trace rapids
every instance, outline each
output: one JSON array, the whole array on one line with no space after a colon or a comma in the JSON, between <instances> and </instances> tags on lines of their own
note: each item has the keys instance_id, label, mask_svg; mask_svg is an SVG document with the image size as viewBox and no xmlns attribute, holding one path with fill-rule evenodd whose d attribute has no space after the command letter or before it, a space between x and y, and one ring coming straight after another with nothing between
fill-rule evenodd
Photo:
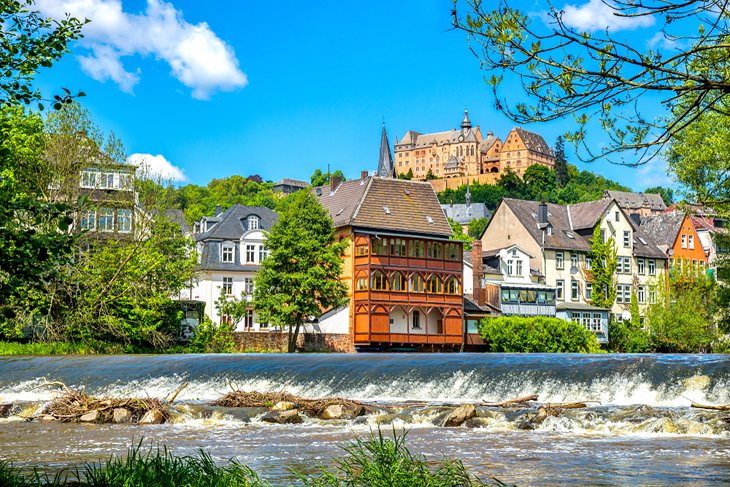
<instances>
[{"instance_id":1,"label":"rapids","mask_svg":"<svg viewBox=\"0 0 730 487\"><path fill-rule=\"evenodd\" d=\"M121 453L138 439L165 444L176 452L189 453L200 447L210 450L220 460L236 456L274 482L285 484L293 480L288 467L312 468L339 455L349 439L379 428L409 430L409 447L431 458L458 457L485 479L492 476L521 485L726 485L730 482L730 413L689 408L690 403L730 404L730 356L692 355L554 355L478 354L244 355L197 355L0 357L0 403L13 403L15 416L0 420L0 457L24 465L40 463L52 468L105 457L111 452ZM42 385L48 381L59 381L97 396L167 396L185 382L190 383L177 399L170 424L156 426L94 425L23 422L16 413L33 414L53 398L53 389ZM286 391L303 397L339 396L375 404L379 412L350 421L325 421L308 417L301 425L272 425L260 421L261 411L208 406L208 402L225 394L231 387L264 392ZM442 428L450 404L494 402L537 393L541 402L585 401L590 408L564 411L559 417L550 417L533 431L520 429L535 408L498 409L479 407L477 416L459 428Z\"/></svg>"}]
</instances>

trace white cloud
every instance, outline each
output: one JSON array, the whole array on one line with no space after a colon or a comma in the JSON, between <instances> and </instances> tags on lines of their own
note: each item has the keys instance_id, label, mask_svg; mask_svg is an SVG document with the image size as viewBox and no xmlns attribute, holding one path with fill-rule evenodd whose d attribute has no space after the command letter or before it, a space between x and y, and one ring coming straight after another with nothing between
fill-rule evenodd
<instances>
[{"instance_id":1,"label":"white cloud","mask_svg":"<svg viewBox=\"0 0 730 487\"><path fill-rule=\"evenodd\" d=\"M174 6L161 0L147 0L147 7L143 13L131 14L124 11L120 0L37 0L36 5L44 14L57 19L63 18L68 13L77 18L87 18L92 21L83 28L84 37L79 44L91 50L93 54L78 57L82 68L89 76L100 81L112 80L124 91L130 92L140 79L140 70L130 72L124 68L121 58L135 55L150 56L169 64L172 76L191 89L193 98L208 99L215 91L230 91L247 85L247 77L240 69L233 49L213 32L207 23L189 24Z\"/></svg>"},{"instance_id":2,"label":"white cloud","mask_svg":"<svg viewBox=\"0 0 730 487\"><path fill-rule=\"evenodd\" d=\"M650 26L654 24L654 18L650 16L628 18L615 15L616 11L608 5L602 0L589 0L589 2L580 6L567 4L563 9L563 21L569 26L584 31L593 31L609 29L614 32L620 30L633 30L639 28Z\"/></svg>"},{"instance_id":3,"label":"white cloud","mask_svg":"<svg viewBox=\"0 0 730 487\"><path fill-rule=\"evenodd\" d=\"M184 173L183 169L175 166L162 155L157 155L138 153L128 156L127 162L138 167L138 175L143 178L159 178L166 181L179 182L185 182L187 178Z\"/></svg>"}]
</instances>

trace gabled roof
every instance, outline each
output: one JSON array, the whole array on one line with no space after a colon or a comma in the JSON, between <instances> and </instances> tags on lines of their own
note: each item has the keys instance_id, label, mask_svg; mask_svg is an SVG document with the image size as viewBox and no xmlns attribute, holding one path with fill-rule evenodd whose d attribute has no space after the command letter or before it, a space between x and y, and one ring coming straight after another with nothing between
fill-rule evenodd
<instances>
[{"instance_id":1,"label":"gabled roof","mask_svg":"<svg viewBox=\"0 0 730 487\"><path fill-rule=\"evenodd\" d=\"M367 229L448 237L452 235L451 228L432 187L428 182L411 181L371 176L363 180L355 180L343 182L332 192L329 186L317 187L314 192L332 217L335 227L353 226Z\"/></svg>"},{"instance_id":2,"label":"gabled roof","mask_svg":"<svg viewBox=\"0 0 730 487\"><path fill-rule=\"evenodd\" d=\"M512 131L516 131L529 151L531 150L545 155L551 157L555 157L552 150L541 135L524 129L520 127L514 127Z\"/></svg>"},{"instance_id":3,"label":"gabled roof","mask_svg":"<svg viewBox=\"0 0 730 487\"><path fill-rule=\"evenodd\" d=\"M642 218L640 229L653 240L658 244L667 246L667 248L672 248L680 231L685 215L679 212L670 212L657 214Z\"/></svg>"},{"instance_id":4,"label":"gabled roof","mask_svg":"<svg viewBox=\"0 0 730 487\"><path fill-rule=\"evenodd\" d=\"M618 204L621 207L628 210L646 208L657 211L664 211L666 206L660 194L645 193L627 192L611 190L605 190L604 194L604 198L614 199Z\"/></svg>"},{"instance_id":5,"label":"gabled roof","mask_svg":"<svg viewBox=\"0 0 730 487\"><path fill-rule=\"evenodd\" d=\"M571 226L573 230L592 229L613 201L609 199L598 200L568 205Z\"/></svg>"},{"instance_id":6,"label":"gabled roof","mask_svg":"<svg viewBox=\"0 0 730 487\"><path fill-rule=\"evenodd\" d=\"M246 206L239 204L235 204L219 216L220 221L214 225L211 229L197 236L196 240L200 241L212 239L217 240L238 240L247 230L245 226L245 219L252 214L259 218L259 228L265 230L270 230L273 225L278 219L278 214L269 208L257 206Z\"/></svg>"},{"instance_id":7,"label":"gabled roof","mask_svg":"<svg viewBox=\"0 0 730 487\"><path fill-rule=\"evenodd\" d=\"M567 206L547 203L548 221L552 228L550 235L545 234L545 248L586 251L590 250L590 246L587 241L575 233L571 226ZM538 222L539 202L533 201L504 198L501 203L507 206L538 243L542 242L543 231Z\"/></svg>"}]
</instances>

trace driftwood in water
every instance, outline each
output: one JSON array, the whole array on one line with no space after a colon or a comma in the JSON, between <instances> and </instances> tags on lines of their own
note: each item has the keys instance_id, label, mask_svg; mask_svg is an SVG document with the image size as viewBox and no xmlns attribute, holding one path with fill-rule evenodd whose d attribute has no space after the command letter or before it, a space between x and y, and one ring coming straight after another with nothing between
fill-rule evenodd
<instances>
[{"instance_id":1,"label":"driftwood in water","mask_svg":"<svg viewBox=\"0 0 730 487\"><path fill-rule=\"evenodd\" d=\"M530 395L518 398L507 400L502 402L494 403L482 403L480 406L505 408L514 407L521 405L527 402L533 401L537 401L539 396L535 394Z\"/></svg>"},{"instance_id":2,"label":"driftwood in water","mask_svg":"<svg viewBox=\"0 0 730 487\"><path fill-rule=\"evenodd\" d=\"M233 407L266 407L270 408L280 402L286 402L293 403L295 407L308 415L317 417L328 407L334 405L340 405L356 412L355 416L363 414L372 410L372 408L358 401L334 397L330 398L312 399L303 398L286 392L274 392L264 393L255 391L247 392L237 390L228 393L219 399L210 403L214 406Z\"/></svg>"},{"instance_id":3,"label":"driftwood in water","mask_svg":"<svg viewBox=\"0 0 730 487\"><path fill-rule=\"evenodd\" d=\"M703 405L701 404L693 403L692 402L691 407L696 408L712 410L726 411L730 411L730 405Z\"/></svg>"},{"instance_id":4,"label":"driftwood in water","mask_svg":"<svg viewBox=\"0 0 730 487\"><path fill-rule=\"evenodd\" d=\"M520 429L533 429L551 416L559 416L564 409L575 409L587 407L587 404L583 402L576 402L572 403L547 403L539 407L537 413L532 417L525 421L520 425Z\"/></svg>"},{"instance_id":5,"label":"driftwood in water","mask_svg":"<svg viewBox=\"0 0 730 487\"><path fill-rule=\"evenodd\" d=\"M180 393L184 389L189 385L189 382L186 382L176 390L169 400L166 401L168 405L172 404L177 397Z\"/></svg>"}]
</instances>

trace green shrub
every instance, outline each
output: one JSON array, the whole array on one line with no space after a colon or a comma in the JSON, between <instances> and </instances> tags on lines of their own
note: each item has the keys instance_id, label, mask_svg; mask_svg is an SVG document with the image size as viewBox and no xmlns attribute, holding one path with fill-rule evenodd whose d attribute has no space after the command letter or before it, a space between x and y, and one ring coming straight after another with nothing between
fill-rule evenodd
<instances>
[{"instance_id":1,"label":"green shrub","mask_svg":"<svg viewBox=\"0 0 730 487\"><path fill-rule=\"evenodd\" d=\"M235 341L233 335L232 325L224 323L218 324L213 323L207 318L199 324L191 341L189 347L190 351L200 353L230 353L235 351Z\"/></svg>"},{"instance_id":2,"label":"green shrub","mask_svg":"<svg viewBox=\"0 0 730 487\"><path fill-rule=\"evenodd\" d=\"M480 323L480 335L486 341L490 352L543 353L600 353L601 349L595 335L580 324L556 318L542 317L528 317L508 316L510 317L486 318Z\"/></svg>"},{"instance_id":3,"label":"green shrub","mask_svg":"<svg viewBox=\"0 0 730 487\"><path fill-rule=\"evenodd\" d=\"M608 325L609 351L620 353L648 353L654 350L652 341L648 332L640 325L637 327L635 323L616 320L612 320Z\"/></svg>"}]
</instances>

